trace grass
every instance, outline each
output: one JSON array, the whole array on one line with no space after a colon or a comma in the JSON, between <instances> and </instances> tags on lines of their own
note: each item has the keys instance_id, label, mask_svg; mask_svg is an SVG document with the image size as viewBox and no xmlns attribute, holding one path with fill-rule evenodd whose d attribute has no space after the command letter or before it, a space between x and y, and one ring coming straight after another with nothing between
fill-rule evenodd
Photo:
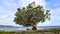
<instances>
[{"instance_id":1,"label":"grass","mask_svg":"<svg viewBox=\"0 0 60 34\"><path fill-rule=\"evenodd\" d=\"M12 32L0 32L0 34L15 34Z\"/></svg>"}]
</instances>

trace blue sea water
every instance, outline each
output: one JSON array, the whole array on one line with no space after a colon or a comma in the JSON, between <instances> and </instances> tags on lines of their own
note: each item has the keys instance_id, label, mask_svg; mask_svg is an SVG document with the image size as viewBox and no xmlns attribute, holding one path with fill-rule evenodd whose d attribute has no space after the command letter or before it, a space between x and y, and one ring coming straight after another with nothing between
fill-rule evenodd
<instances>
[{"instance_id":1,"label":"blue sea water","mask_svg":"<svg viewBox=\"0 0 60 34\"><path fill-rule=\"evenodd\" d=\"M19 27L7 26L0 25L0 30L15 30Z\"/></svg>"},{"instance_id":2,"label":"blue sea water","mask_svg":"<svg viewBox=\"0 0 60 34\"><path fill-rule=\"evenodd\" d=\"M38 30L45 29L51 29L56 28L60 28L60 26L38 26L37 28Z\"/></svg>"},{"instance_id":3,"label":"blue sea water","mask_svg":"<svg viewBox=\"0 0 60 34\"><path fill-rule=\"evenodd\" d=\"M33 27L29 27L17 26L8 26L0 25L0 30L27 30L25 29L30 28L31 29ZM49 28L60 28L60 26L38 26L37 29L39 30Z\"/></svg>"}]
</instances>

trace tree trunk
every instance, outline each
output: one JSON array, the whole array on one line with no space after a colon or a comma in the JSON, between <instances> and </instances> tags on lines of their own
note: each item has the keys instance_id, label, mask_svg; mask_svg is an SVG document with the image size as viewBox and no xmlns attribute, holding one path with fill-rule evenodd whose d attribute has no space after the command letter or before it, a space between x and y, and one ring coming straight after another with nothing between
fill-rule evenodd
<instances>
[{"instance_id":1,"label":"tree trunk","mask_svg":"<svg viewBox=\"0 0 60 34\"><path fill-rule=\"evenodd\" d=\"M37 30L36 25L35 25L31 23L28 24L31 24L32 28L32 30ZM29 30L28 28L27 30Z\"/></svg>"},{"instance_id":2,"label":"tree trunk","mask_svg":"<svg viewBox=\"0 0 60 34\"><path fill-rule=\"evenodd\" d=\"M35 25L31 23L30 23L32 26L32 30L37 30L36 25Z\"/></svg>"},{"instance_id":3,"label":"tree trunk","mask_svg":"<svg viewBox=\"0 0 60 34\"><path fill-rule=\"evenodd\" d=\"M32 30L37 30L36 26L34 25L32 25Z\"/></svg>"}]
</instances>

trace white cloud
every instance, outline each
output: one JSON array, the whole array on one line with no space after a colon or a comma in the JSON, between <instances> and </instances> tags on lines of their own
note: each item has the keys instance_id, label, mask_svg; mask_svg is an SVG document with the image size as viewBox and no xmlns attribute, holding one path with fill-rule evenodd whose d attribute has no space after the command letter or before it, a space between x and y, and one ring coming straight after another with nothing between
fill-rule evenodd
<instances>
[{"instance_id":1,"label":"white cloud","mask_svg":"<svg viewBox=\"0 0 60 34\"><path fill-rule=\"evenodd\" d=\"M46 1L44 0L17 0L16 4L14 0L1 0L3 5L4 5L4 6L0 5L0 12L1 10L0 15L0 20L1 24L0 22L1 26L2 24L7 25L17 25L13 22L14 14L17 10L16 11L17 7L21 7L26 6L30 3L34 1L36 2L36 4L42 5L45 9L46 5ZM38 26L59 26L60 25L59 21L60 23L60 7L58 7L51 10L51 20L49 21L47 21L43 23L39 23ZM54 6L56 6L60 5L59 2L55 1L58 3L54 3ZM4 7L5 5L7 7ZM49 5L49 4L48 3L48 5ZM57 24L57 22L58 22L58 23Z\"/></svg>"},{"instance_id":2,"label":"white cloud","mask_svg":"<svg viewBox=\"0 0 60 34\"><path fill-rule=\"evenodd\" d=\"M45 0L17 0L17 3L14 2L14 0L2 0L2 2L6 6L6 9L3 6L0 6L0 10L1 12L0 13L4 15L0 15L0 22L2 21L3 23L0 23L0 24L7 24L7 25L16 25L15 23L13 23L14 13L17 11L16 9L17 9L17 7L23 7L23 6L27 6L28 4L34 1L36 2L36 4L39 4L42 5L45 8L46 7L46 1ZM51 27L52 25L59 25L60 23L56 23L56 21L60 22L59 20L60 20L60 7L54 9L52 9L52 11L51 11L51 18L52 20L48 21L45 22L45 23L39 23L38 26L44 26L45 25L46 26L50 25ZM4 19L4 20L1 19ZM4 14L3 14L4 13ZM3 21L4 21L4 22ZM54 21L55 21L55 22ZM54 22L54 23L53 22Z\"/></svg>"},{"instance_id":3,"label":"white cloud","mask_svg":"<svg viewBox=\"0 0 60 34\"><path fill-rule=\"evenodd\" d=\"M2 11L0 12L2 15L0 15L0 22L2 22L2 23L0 23L1 24L9 25L10 24L10 25L17 25L15 23L13 23L14 14L16 12L17 7L23 7L23 6L27 6L28 4L34 1L36 2L36 4L39 4L43 6L45 6L46 5L44 0L17 0L16 4L14 0L1 0L2 4L5 5L3 6L1 5L0 11ZM5 7L4 6L5 6ZM2 13L1 13L2 12Z\"/></svg>"},{"instance_id":4,"label":"white cloud","mask_svg":"<svg viewBox=\"0 0 60 34\"><path fill-rule=\"evenodd\" d=\"M39 23L38 26L60 26L60 7L58 7L56 8L51 10L51 17L50 15L51 18L50 19L52 20L48 21L47 21L43 23Z\"/></svg>"},{"instance_id":5,"label":"white cloud","mask_svg":"<svg viewBox=\"0 0 60 34\"><path fill-rule=\"evenodd\" d=\"M57 12L59 16L60 14L60 7L58 7L53 9L52 8L51 13L56 15Z\"/></svg>"},{"instance_id":6,"label":"white cloud","mask_svg":"<svg viewBox=\"0 0 60 34\"><path fill-rule=\"evenodd\" d=\"M35 1L37 5L40 5L45 7L46 5L46 4L45 0L19 0L18 1L21 5L23 7L27 6L28 4L33 2L34 1Z\"/></svg>"},{"instance_id":7,"label":"white cloud","mask_svg":"<svg viewBox=\"0 0 60 34\"><path fill-rule=\"evenodd\" d=\"M32 0L30 1L35 1L37 5L40 5L45 7L46 5L46 4L45 0Z\"/></svg>"},{"instance_id":8,"label":"white cloud","mask_svg":"<svg viewBox=\"0 0 60 34\"><path fill-rule=\"evenodd\" d=\"M2 6L0 3L0 12L1 10L0 15L0 22L3 22L5 25L5 23L8 24L6 23L10 24L10 21L12 25L13 23L14 12L15 14L16 10L15 11L17 4L16 6L16 2L15 4L13 0L1 0ZM8 21L9 21L9 22L8 23ZM1 23L1 24L2 24L3 23Z\"/></svg>"},{"instance_id":9,"label":"white cloud","mask_svg":"<svg viewBox=\"0 0 60 34\"><path fill-rule=\"evenodd\" d=\"M43 23L41 23L39 22L37 26L49 26L49 23L51 22L47 21Z\"/></svg>"},{"instance_id":10,"label":"white cloud","mask_svg":"<svg viewBox=\"0 0 60 34\"><path fill-rule=\"evenodd\" d=\"M51 20L52 21L47 21L43 23L38 23L37 27L38 26L60 26L60 22L54 22Z\"/></svg>"},{"instance_id":11,"label":"white cloud","mask_svg":"<svg viewBox=\"0 0 60 34\"><path fill-rule=\"evenodd\" d=\"M0 15L0 19L4 19L7 18L8 15Z\"/></svg>"},{"instance_id":12,"label":"white cloud","mask_svg":"<svg viewBox=\"0 0 60 34\"><path fill-rule=\"evenodd\" d=\"M16 6L16 2L15 4L14 0L3 0L1 1L4 5L9 6Z\"/></svg>"}]
</instances>

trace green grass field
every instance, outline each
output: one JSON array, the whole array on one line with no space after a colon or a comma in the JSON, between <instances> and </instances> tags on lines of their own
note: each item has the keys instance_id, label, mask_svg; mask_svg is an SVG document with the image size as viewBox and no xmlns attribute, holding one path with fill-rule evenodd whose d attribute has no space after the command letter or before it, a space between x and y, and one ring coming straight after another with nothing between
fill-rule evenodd
<instances>
[{"instance_id":1,"label":"green grass field","mask_svg":"<svg viewBox=\"0 0 60 34\"><path fill-rule=\"evenodd\" d=\"M15 34L12 32L0 32L0 34Z\"/></svg>"}]
</instances>

